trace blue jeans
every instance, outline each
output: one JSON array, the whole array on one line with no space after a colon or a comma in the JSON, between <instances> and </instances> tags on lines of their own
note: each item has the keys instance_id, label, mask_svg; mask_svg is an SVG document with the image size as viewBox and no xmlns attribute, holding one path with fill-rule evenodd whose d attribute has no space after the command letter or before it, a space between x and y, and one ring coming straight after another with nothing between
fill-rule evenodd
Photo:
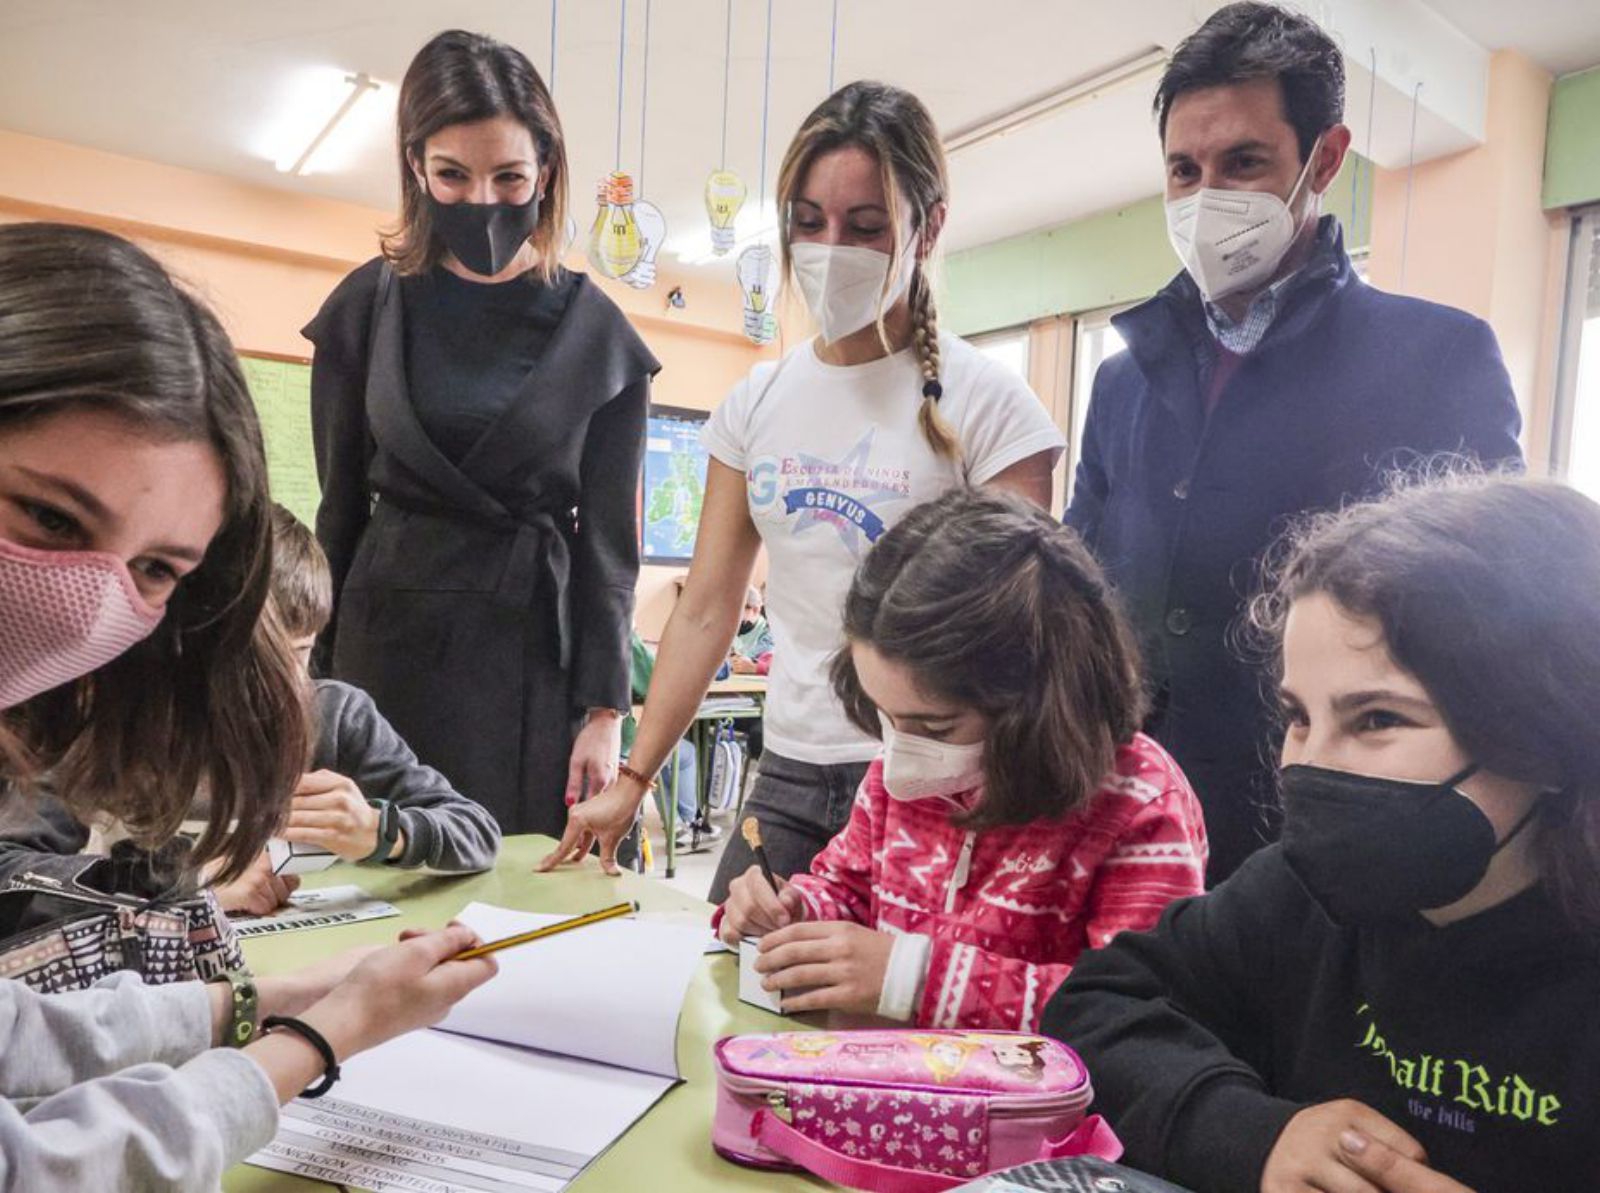
<instances>
[{"instance_id":1,"label":"blue jeans","mask_svg":"<svg viewBox=\"0 0 1600 1193\"><path fill-rule=\"evenodd\" d=\"M665 799L674 799L678 828L688 825L697 816L697 764L696 751L690 742L684 738L677 744L676 767L670 758L659 774L655 796L658 808L665 824Z\"/></svg>"},{"instance_id":2,"label":"blue jeans","mask_svg":"<svg viewBox=\"0 0 1600 1193\"><path fill-rule=\"evenodd\" d=\"M775 875L783 877L808 870L812 860L848 822L856 793L870 763L809 764L765 751L760 760L758 774L740 817L754 816L759 822L763 847ZM708 896L716 905L726 900L729 883L755 863L754 856L740 832L734 831L723 853Z\"/></svg>"}]
</instances>

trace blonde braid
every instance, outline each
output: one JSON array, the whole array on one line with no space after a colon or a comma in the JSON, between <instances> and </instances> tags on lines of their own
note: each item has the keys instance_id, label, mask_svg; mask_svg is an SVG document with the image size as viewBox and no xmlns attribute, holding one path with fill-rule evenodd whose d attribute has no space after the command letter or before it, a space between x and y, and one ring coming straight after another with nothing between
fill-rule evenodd
<instances>
[{"instance_id":1,"label":"blonde braid","mask_svg":"<svg viewBox=\"0 0 1600 1193\"><path fill-rule=\"evenodd\" d=\"M941 396L939 334L931 287L920 266L913 280L912 306L913 336L924 378L923 395L918 421L926 442L940 457L960 461L960 446L954 430L938 409L937 403Z\"/></svg>"}]
</instances>

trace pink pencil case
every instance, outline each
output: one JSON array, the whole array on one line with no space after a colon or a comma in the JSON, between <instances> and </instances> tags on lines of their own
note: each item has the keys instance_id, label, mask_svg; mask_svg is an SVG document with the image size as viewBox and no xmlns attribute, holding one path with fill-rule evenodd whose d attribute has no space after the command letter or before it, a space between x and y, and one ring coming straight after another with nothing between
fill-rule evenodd
<instances>
[{"instance_id":1,"label":"pink pencil case","mask_svg":"<svg viewBox=\"0 0 1600 1193\"><path fill-rule=\"evenodd\" d=\"M840 1185L883 1193L940 1193L989 1172L1044 1159L1086 1154L1116 1161L1123 1149L1103 1119L1084 1114L1093 1096L1089 1077L1077 1055L1059 1041L1025 1033L892 1029L849 1032L802 1032L741 1035L721 1039L713 1049L718 1085L712 1144L722 1157L751 1167L807 1171Z\"/></svg>"}]
</instances>

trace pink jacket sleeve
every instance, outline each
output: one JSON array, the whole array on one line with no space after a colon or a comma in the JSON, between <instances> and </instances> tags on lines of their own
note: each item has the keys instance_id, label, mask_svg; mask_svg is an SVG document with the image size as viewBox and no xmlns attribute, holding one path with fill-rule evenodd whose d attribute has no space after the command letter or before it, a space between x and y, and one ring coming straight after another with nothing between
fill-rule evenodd
<instances>
[{"instance_id":1,"label":"pink jacket sleeve","mask_svg":"<svg viewBox=\"0 0 1600 1193\"><path fill-rule=\"evenodd\" d=\"M1130 821L1111 852L1097 867L1087 905L1087 936L1090 947L1101 948L1123 930L1145 931L1153 927L1168 904L1178 899L1204 893L1204 871L1208 851L1203 818L1197 798L1179 774L1161 795L1143 806Z\"/></svg>"},{"instance_id":2,"label":"pink jacket sleeve","mask_svg":"<svg viewBox=\"0 0 1600 1193\"><path fill-rule=\"evenodd\" d=\"M846 826L814 859L809 873L790 879L805 903L808 919L823 921L849 921L872 927L873 846L875 811L864 787L858 793Z\"/></svg>"},{"instance_id":3,"label":"pink jacket sleeve","mask_svg":"<svg viewBox=\"0 0 1600 1193\"><path fill-rule=\"evenodd\" d=\"M1091 947L1101 947L1123 929L1145 930L1154 926L1166 906L1174 899L1204 893L1203 875L1207 846L1198 800L1181 777L1138 810L1094 872L1086 909L1085 934ZM1044 1006L1071 971L1070 963L1033 963L936 936L930 949L929 969L917 1015L917 1025L938 1028L998 1028L1036 1032Z\"/></svg>"},{"instance_id":4,"label":"pink jacket sleeve","mask_svg":"<svg viewBox=\"0 0 1600 1193\"><path fill-rule=\"evenodd\" d=\"M936 1028L1037 1031L1041 1014L1050 997L1066 978L1072 967L1066 963L1043 964L1032 963L942 937L933 938L928 971L916 1017L916 1025Z\"/></svg>"}]
</instances>

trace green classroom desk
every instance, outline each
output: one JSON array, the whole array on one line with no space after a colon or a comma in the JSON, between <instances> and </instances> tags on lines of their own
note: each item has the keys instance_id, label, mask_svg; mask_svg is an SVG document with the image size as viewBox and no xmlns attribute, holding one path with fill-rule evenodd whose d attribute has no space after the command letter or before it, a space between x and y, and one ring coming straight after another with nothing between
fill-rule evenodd
<instances>
[{"instance_id":1,"label":"green classroom desk","mask_svg":"<svg viewBox=\"0 0 1600 1193\"><path fill-rule=\"evenodd\" d=\"M710 1046L723 1035L804 1026L737 1001L737 964L731 953L708 956L690 985L679 1025L678 1060L685 1082L674 1088L569 1187L579 1193L676 1193L680 1190L818 1190L833 1187L809 1177L759 1172L723 1161L710 1147L710 1127L715 1089ZM607 879L592 860L581 869L540 876L531 867L555 842L533 835L506 840L494 872L459 878L341 865L307 879L306 887L358 883L371 894L398 905L402 916L249 940L244 947L250 964L259 973L280 972L353 946L392 942L403 926L439 927L469 902L480 901L521 910L576 914L628 898L637 899L644 911L709 913L707 905L653 880L630 874ZM333 1185L243 1165L227 1172L222 1187L229 1193L329 1190Z\"/></svg>"}]
</instances>

